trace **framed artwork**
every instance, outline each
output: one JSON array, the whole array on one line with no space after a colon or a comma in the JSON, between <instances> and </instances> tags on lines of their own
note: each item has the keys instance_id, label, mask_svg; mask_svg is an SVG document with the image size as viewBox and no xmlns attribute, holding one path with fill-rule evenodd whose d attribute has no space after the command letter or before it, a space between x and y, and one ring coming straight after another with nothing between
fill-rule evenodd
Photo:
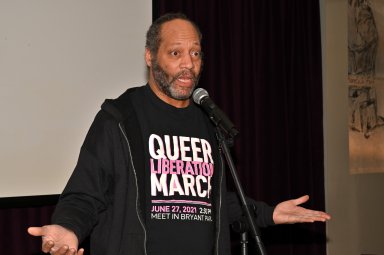
<instances>
[{"instance_id":1,"label":"framed artwork","mask_svg":"<svg viewBox=\"0 0 384 255\"><path fill-rule=\"evenodd\" d=\"M351 174L374 173L384 172L384 1L380 0L348 0L348 88L349 116L348 120L349 128L349 162Z\"/></svg>"}]
</instances>

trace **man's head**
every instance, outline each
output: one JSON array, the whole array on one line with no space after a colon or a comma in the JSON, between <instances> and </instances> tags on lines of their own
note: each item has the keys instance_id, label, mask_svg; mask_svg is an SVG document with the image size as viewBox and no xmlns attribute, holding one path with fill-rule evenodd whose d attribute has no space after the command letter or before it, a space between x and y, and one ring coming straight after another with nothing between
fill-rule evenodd
<instances>
[{"instance_id":1,"label":"man's head","mask_svg":"<svg viewBox=\"0 0 384 255\"><path fill-rule=\"evenodd\" d=\"M154 92L163 100L177 107L182 107L188 104L190 96L198 82L202 65L202 57L200 41L201 41L201 33L196 25L182 14L168 14L159 18L152 24L147 33L145 58L149 69L149 83Z\"/></svg>"}]
</instances>

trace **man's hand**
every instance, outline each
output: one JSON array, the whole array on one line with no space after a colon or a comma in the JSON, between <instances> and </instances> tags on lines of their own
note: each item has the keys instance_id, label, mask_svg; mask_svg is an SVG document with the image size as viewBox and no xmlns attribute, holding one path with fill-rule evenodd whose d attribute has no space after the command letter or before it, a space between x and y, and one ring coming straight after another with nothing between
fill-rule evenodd
<instances>
[{"instance_id":1,"label":"man's hand","mask_svg":"<svg viewBox=\"0 0 384 255\"><path fill-rule=\"evenodd\" d=\"M306 195L299 198L285 201L278 204L275 208L273 215L273 219L276 224L282 224L305 223L311 223L317 221L325 222L325 221L331 219L330 215L324 212L320 211L311 210L304 208L299 205L304 203L309 200L309 196Z\"/></svg>"},{"instance_id":2,"label":"man's hand","mask_svg":"<svg viewBox=\"0 0 384 255\"><path fill-rule=\"evenodd\" d=\"M84 249L77 250L78 248L78 240L74 232L63 227L58 225L47 225L42 227L32 227L28 228L28 233L33 236L42 236L42 252L49 253L55 255L84 255Z\"/></svg>"}]
</instances>

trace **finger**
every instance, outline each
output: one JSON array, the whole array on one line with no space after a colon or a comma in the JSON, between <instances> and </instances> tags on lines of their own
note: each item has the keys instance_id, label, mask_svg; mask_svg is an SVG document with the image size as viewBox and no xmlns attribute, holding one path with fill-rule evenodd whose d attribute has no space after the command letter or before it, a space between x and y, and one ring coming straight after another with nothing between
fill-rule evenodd
<instances>
[{"instance_id":1,"label":"finger","mask_svg":"<svg viewBox=\"0 0 384 255\"><path fill-rule=\"evenodd\" d=\"M321 211L313 210L308 210L307 208L307 215L312 217L321 218L330 219L331 217L330 215L325 212Z\"/></svg>"},{"instance_id":2,"label":"finger","mask_svg":"<svg viewBox=\"0 0 384 255\"><path fill-rule=\"evenodd\" d=\"M42 247L42 251L46 253L50 252L53 248L54 246L54 242L51 240L44 241L44 238L43 240Z\"/></svg>"},{"instance_id":3,"label":"finger","mask_svg":"<svg viewBox=\"0 0 384 255\"><path fill-rule=\"evenodd\" d=\"M308 222L312 223L316 221L324 222L326 221L325 219L321 217L317 217L313 216L314 217L308 217L302 218L302 222Z\"/></svg>"},{"instance_id":4,"label":"finger","mask_svg":"<svg viewBox=\"0 0 384 255\"><path fill-rule=\"evenodd\" d=\"M41 227L29 227L27 230L30 235L35 236L43 236L44 234L44 229Z\"/></svg>"},{"instance_id":5,"label":"finger","mask_svg":"<svg viewBox=\"0 0 384 255\"><path fill-rule=\"evenodd\" d=\"M299 223L313 223L316 221L312 218L301 218L296 222Z\"/></svg>"},{"instance_id":6,"label":"finger","mask_svg":"<svg viewBox=\"0 0 384 255\"><path fill-rule=\"evenodd\" d=\"M312 222L317 221L325 222L325 221L330 219L330 215L329 215L326 213L319 211L311 211L305 215L304 218L305 218L312 221Z\"/></svg>"},{"instance_id":7,"label":"finger","mask_svg":"<svg viewBox=\"0 0 384 255\"><path fill-rule=\"evenodd\" d=\"M305 195L303 196L293 200L295 205L299 205L304 203L308 201L309 200L309 196L307 195Z\"/></svg>"},{"instance_id":8,"label":"finger","mask_svg":"<svg viewBox=\"0 0 384 255\"><path fill-rule=\"evenodd\" d=\"M303 214L305 215L297 216L296 219L296 223L312 223L316 221L326 222L326 218L323 217L319 214Z\"/></svg>"},{"instance_id":9,"label":"finger","mask_svg":"<svg viewBox=\"0 0 384 255\"><path fill-rule=\"evenodd\" d=\"M78 255L83 255L84 253L84 249L80 249L77 254Z\"/></svg>"},{"instance_id":10,"label":"finger","mask_svg":"<svg viewBox=\"0 0 384 255\"><path fill-rule=\"evenodd\" d=\"M66 254L67 255L76 255L76 249L72 248L68 250Z\"/></svg>"},{"instance_id":11,"label":"finger","mask_svg":"<svg viewBox=\"0 0 384 255\"><path fill-rule=\"evenodd\" d=\"M66 255L69 249L70 248L66 245L65 245L61 247L55 252L54 251L54 255Z\"/></svg>"},{"instance_id":12,"label":"finger","mask_svg":"<svg viewBox=\"0 0 384 255\"><path fill-rule=\"evenodd\" d=\"M316 217L315 215L315 220L320 221L324 221L332 219L330 218L332 217L328 214L324 212L317 212Z\"/></svg>"}]
</instances>

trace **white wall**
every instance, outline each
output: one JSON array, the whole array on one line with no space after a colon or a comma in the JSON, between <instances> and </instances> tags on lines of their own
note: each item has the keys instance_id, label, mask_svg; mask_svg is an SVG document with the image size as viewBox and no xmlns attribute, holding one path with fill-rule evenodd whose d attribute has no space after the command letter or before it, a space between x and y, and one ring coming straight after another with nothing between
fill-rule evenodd
<instances>
[{"instance_id":1,"label":"white wall","mask_svg":"<svg viewBox=\"0 0 384 255\"><path fill-rule=\"evenodd\" d=\"M348 118L347 55L347 12L348 0L320 0L322 14L322 24L324 107L325 163L326 185L326 209L334 218L327 224L328 250L328 255L335 255L384 254L384 188L384 174L349 175L348 128Z\"/></svg>"},{"instance_id":2,"label":"white wall","mask_svg":"<svg viewBox=\"0 0 384 255\"><path fill-rule=\"evenodd\" d=\"M141 85L146 82L144 55L145 33L151 22L152 4L151 0L7 0L0 0L0 197L52 194L57 194L61 192L77 160L80 147L87 131L104 98L115 98L129 87Z\"/></svg>"}]
</instances>

